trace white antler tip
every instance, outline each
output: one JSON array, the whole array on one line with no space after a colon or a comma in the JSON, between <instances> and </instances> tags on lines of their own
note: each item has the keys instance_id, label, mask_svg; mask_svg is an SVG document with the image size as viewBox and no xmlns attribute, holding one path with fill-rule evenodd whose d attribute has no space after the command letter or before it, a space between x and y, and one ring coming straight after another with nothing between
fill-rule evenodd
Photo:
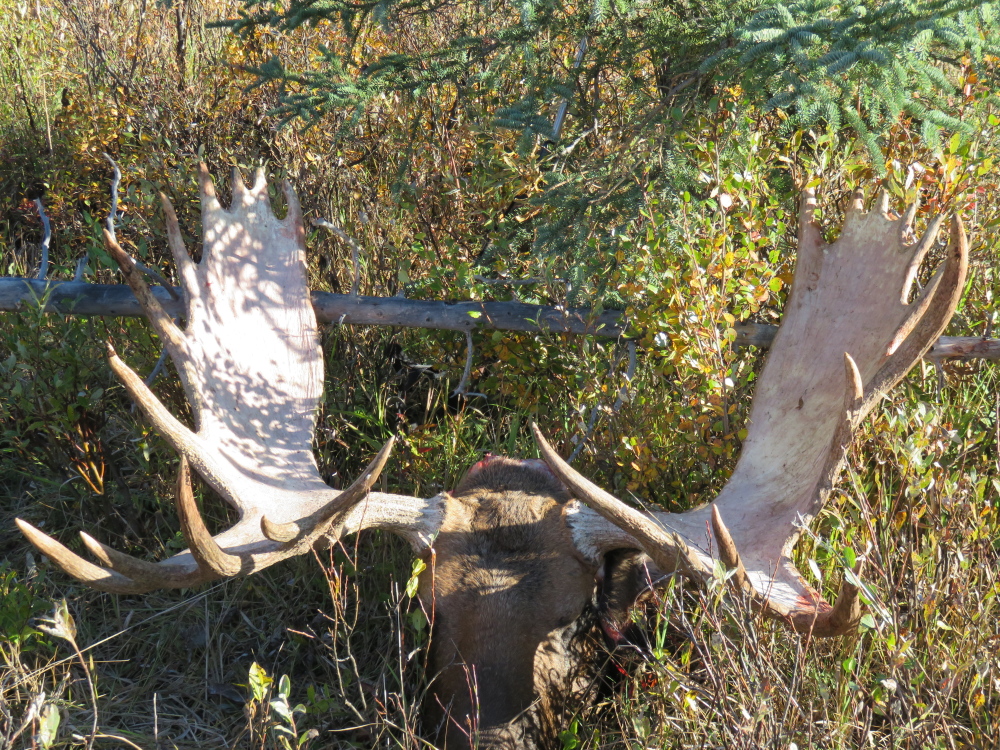
<instances>
[{"instance_id":1,"label":"white antler tip","mask_svg":"<svg viewBox=\"0 0 1000 750\"><path fill-rule=\"evenodd\" d=\"M890 194L886 188L882 188L880 191L877 204L879 212L884 216L891 218L889 215L890 205Z\"/></svg>"},{"instance_id":2,"label":"white antler tip","mask_svg":"<svg viewBox=\"0 0 1000 750\"><path fill-rule=\"evenodd\" d=\"M848 210L854 212L863 212L864 208L864 192L859 188L854 191L852 197Z\"/></svg>"},{"instance_id":3,"label":"white antler tip","mask_svg":"<svg viewBox=\"0 0 1000 750\"><path fill-rule=\"evenodd\" d=\"M199 165L199 179L201 191L204 196L214 198L216 197L216 192L214 182L206 164L202 161Z\"/></svg>"},{"instance_id":4,"label":"white antler tip","mask_svg":"<svg viewBox=\"0 0 1000 750\"><path fill-rule=\"evenodd\" d=\"M266 172L263 166L258 166L255 170L255 178L253 191L258 194L266 190L267 180Z\"/></svg>"},{"instance_id":5,"label":"white antler tip","mask_svg":"<svg viewBox=\"0 0 1000 750\"><path fill-rule=\"evenodd\" d=\"M231 210L235 209L240 205L247 202L247 189L240 170L235 164L231 168L231 175L230 179L232 190L232 201Z\"/></svg>"},{"instance_id":6,"label":"white antler tip","mask_svg":"<svg viewBox=\"0 0 1000 750\"><path fill-rule=\"evenodd\" d=\"M844 353L845 369L848 381L848 391L847 389L848 400L855 403L862 399L864 391L863 381L860 372L854 359L847 351Z\"/></svg>"},{"instance_id":7,"label":"white antler tip","mask_svg":"<svg viewBox=\"0 0 1000 750\"><path fill-rule=\"evenodd\" d=\"M908 238L912 231L914 219L919 206L919 199L917 198L907 207L902 219L901 228L903 235Z\"/></svg>"}]
</instances>

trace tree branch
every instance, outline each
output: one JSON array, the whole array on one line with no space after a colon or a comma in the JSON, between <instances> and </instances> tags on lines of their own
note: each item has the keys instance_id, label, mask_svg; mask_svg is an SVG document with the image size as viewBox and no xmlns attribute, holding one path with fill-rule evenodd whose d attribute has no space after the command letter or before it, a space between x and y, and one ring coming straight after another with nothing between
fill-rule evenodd
<instances>
[{"instance_id":1,"label":"tree branch","mask_svg":"<svg viewBox=\"0 0 1000 750\"><path fill-rule=\"evenodd\" d=\"M351 296L314 291L311 298L319 322L435 329L465 332L480 330L501 330L527 332L547 331L616 339L626 337L628 326L620 311L606 311L596 316L587 308L566 308L528 304L517 302L435 301L390 297ZM129 287L122 285L104 285L65 281L48 282L22 278L0 278L0 312L31 308L45 299L45 312L85 316L144 317L144 313ZM948 359L983 359L1000 361L1000 339L981 337L954 337L942 336L925 357L933 362ZM778 326L754 323L736 324L735 346L769 347ZM183 304L162 287L152 287L152 291L168 314L175 317L184 315Z\"/></svg>"}]
</instances>

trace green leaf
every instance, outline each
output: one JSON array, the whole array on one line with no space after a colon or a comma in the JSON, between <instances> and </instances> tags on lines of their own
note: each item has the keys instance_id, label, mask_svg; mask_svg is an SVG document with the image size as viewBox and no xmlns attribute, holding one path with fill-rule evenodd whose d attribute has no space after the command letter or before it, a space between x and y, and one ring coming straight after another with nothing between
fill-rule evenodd
<instances>
[{"instance_id":1,"label":"green leaf","mask_svg":"<svg viewBox=\"0 0 1000 750\"><path fill-rule=\"evenodd\" d=\"M422 633L427 630L428 622L425 614L421 608L417 607L413 611L409 613L408 618L414 630L419 633Z\"/></svg>"},{"instance_id":2,"label":"green leaf","mask_svg":"<svg viewBox=\"0 0 1000 750\"><path fill-rule=\"evenodd\" d=\"M270 706L273 712L275 713L287 722L291 722L293 719L293 715L288 703L284 698L277 698L270 701Z\"/></svg>"},{"instance_id":3,"label":"green leaf","mask_svg":"<svg viewBox=\"0 0 1000 750\"><path fill-rule=\"evenodd\" d=\"M573 750L580 745L579 732L579 724L578 720L574 719L568 728L559 734L559 739L563 750Z\"/></svg>"},{"instance_id":4,"label":"green leaf","mask_svg":"<svg viewBox=\"0 0 1000 750\"><path fill-rule=\"evenodd\" d=\"M848 567L852 569L856 566L857 561L857 557L855 552L851 547L847 546L843 550L845 561Z\"/></svg>"},{"instance_id":5,"label":"green leaf","mask_svg":"<svg viewBox=\"0 0 1000 750\"><path fill-rule=\"evenodd\" d=\"M253 662L249 670L248 681L254 701L262 702L273 682L273 680L258 663Z\"/></svg>"},{"instance_id":6,"label":"green leaf","mask_svg":"<svg viewBox=\"0 0 1000 750\"><path fill-rule=\"evenodd\" d=\"M44 750L48 750L57 739L61 716L58 707L51 703L47 703L42 707L39 723L39 728L37 736L38 742Z\"/></svg>"},{"instance_id":7,"label":"green leaf","mask_svg":"<svg viewBox=\"0 0 1000 750\"><path fill-rule=\"evenodd\" d=\"M422 558L416 558L413 563L410 577L407 582L406 587L406 593L408 597L412 598L416 596L419 589L419 579L420 575L426 568L426 564Z\"/></svg>"}]
</instances>

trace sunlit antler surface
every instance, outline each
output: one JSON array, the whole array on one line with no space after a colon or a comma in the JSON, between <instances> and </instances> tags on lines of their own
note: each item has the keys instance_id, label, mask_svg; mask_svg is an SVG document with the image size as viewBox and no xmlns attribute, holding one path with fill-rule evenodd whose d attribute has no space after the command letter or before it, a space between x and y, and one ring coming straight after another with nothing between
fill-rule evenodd
<instances>
[{"instance_id":1,"label":"sunlit antler surface","mask_svg":"<svg viewBox=\"0 0 1000 750\"><path fill-rule=\"evenodd\" d=\"M966 274L968 246L960 220L953 219L945 260L929 282L909 301L921 261L935 242L942 219L934 218L920 241L909 243L916 206L899 219L890 214L884 193L873 210L865 214L861 193L855 195L837 242L826 245L814 220L815 194L807 191L802 198L798 255L793 285L778 334L758 382L741 457L729 482L712 504L684 514L641 514L608 495L563 463L536 431L545 459L577 495L615 526L631 534L664 571L681 570L698 578L713 574L713 555L737 569L736 580L751 589L759 605L803 631L832 636L854 627L860 616L856 589L845 583L840 601L832 608L802 577L789 558L802 530L820 510L839 474L852 433L876 402L908 372L943 331L956 307ZM582 535L603 536L598 523L579 521ZM621 545L621 541L596 542L598 547Z\"/></svg>"},{"instance_id":2,"label":"sunlit antler surface","mask_svg":"<svg viewBox=\"0 0 1000 750\"><path fill-rule=\"evenodd\" d=\"M966 272L966 242L960 222L953 221L944 264L909 301L920 263L933 244L942 220L934 219L921 241L908 243L914 207L902 219L890 216L885 198L868 214L856 195L837 242L826 245L813 221L815 196L803 196L795 278L781 326L758 383L741 457L730 480L713 503L684 514L640 513L594 485L562 461L535 429L544 462L488 456L471 467L454 491L428 499L369 492L393 445L390 440L357 481L342 494L322 482L310 447L323 383L322 358L306 281L301 215L294 195L286 184L287 218L276 219L262 175L249 190L234 173L232 206L223 209L204 168L201 181L205 240L202 261L193 263L182 244L176 216L164 200L169 239L185 292L188 324L181 330L162 310L129 259L109 237L109 247L177 367L194 414L194 430L179 422L112 350L110 365L155 426L180 454L176 507L191 550L154 564L114 551L84 533L83 542L101 565L89 562L23 521L17 521L28 538L64 570L98 589L130 593L249 573L311 549L316 542L368 527L386 528L408 539L428 563L419 581L419 598L433 627L428 650L429 694L424 727L451 748L531 749L552 744L570 714L593 693L598 660L593 658L595 626L614 639L649 577L644 565L650 557L662 573L680 572L701 581L713 576L721 559L758 607L804 632L831 636L855 627L861 614L857 590L847 582L832 607L803 579L791 561L793 546L835 486L853 431L882 395L900 380L939 335L955 309ZM237 524L213 537L202 522L191 491L189 464L239 512Z\"/></svg>"},{"instance_id":3,"label":"sunlit antler surface","mask_svg":"<svg viewBox=\"0 0 1000 750\"><path fill-rule=\"evenodd\" d=\"M229 209L221 207L208 171L202 166L201 181L204 246L201 263L194 263L185 249L175 213L164 197L169 243L183 285L188 323L182 330L164 312L128 256L106 235L108 246L167 349L179 373L194 416L194 431L178 421L109 346L109 364L159 431L182 456L176 500L191 550L155 565L115 552L83 534L84 543L105 567L92 565L22 520L17 521L27 537L69 573L102 590L134 594L159 587L188 586L211 578L249 573L308 550L318 538L337 529L373 526L395 529L420 547L439 521L439 503L405 496L368 492L390 453L391 440L361 478L344 494L327 486L320 476L311 448L317 408L323 387L323 368L316 321L308 294L302 221L298 200L288 184L283 187L288 216L279 221L272 210L263 173L259 172L254 186L248 190L237 170L233 170L233 199ZM191 493L187 463L239 512L238 523L213 538L204 528Z\"/></svg>"}]
</instances>

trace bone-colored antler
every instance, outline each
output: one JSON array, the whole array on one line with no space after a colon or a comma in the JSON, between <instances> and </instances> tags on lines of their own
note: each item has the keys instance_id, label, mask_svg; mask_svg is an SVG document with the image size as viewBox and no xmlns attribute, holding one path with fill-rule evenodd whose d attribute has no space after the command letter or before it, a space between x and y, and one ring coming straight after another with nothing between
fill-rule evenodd
<instances>
[{"instance_id":1,"label":"bone-colored antler","mask_svg":"<svg viewBox=\"0 0 1000 750\"><path fill-rule=\"evenodd\" d=\"M29 539L65 571L98 589L122 593L139 593L161 587L184 587L219 577L250 574L283 559L307 552L320 538L368 527L389 528L421 548L440 523L441 501L369 492L388 457L393 441L389 441L361 477L345 492L335 491L323 482L311 450L316 413L323 386L323 362L305 271L304 233L298 200L288 183L282 185L288 209L286 219L278 220L271 209L263 171L249 190L233 169L233 201L228 211L220 205L207 169L201 165L201 185L204 246L202 261L194 263L185 249L172 205L162 196L169 242L185 292L188 325L182 331L162 309L128 256L107 233L106 243L175 363L193 411L195 431L189 429L169 412L140 378L109 346L109 364L157 429L181 455L177 492L178 512L191 549L160 563L151 563L120 553L83 534L84 544L103 565L93 565L21 519L16 522ZM191 490L188 463L240 513L236 525L213 537L202 523Z\"/></svg>"},{"instance_id":2,"label":"bone-colored antler","mask_svg":"<svg viewBox=\"0 0 1000 750\"><path fill-rule=\"evenodd\" d=\"M889 214L887 194L882 194L876 209L864 214L862 194L856 192L838 241L825 245L813 217L816 204L815 193L807 190L802 199L798 254L794 282L780 328L757 386L741 457L729 482L712 504L683 514L641 514L592 484L563 462L536 428L535 433L543 458L579 498L618 529L602 531L593 520L577 525L591 537L580 542L590 547L621 546L621 531L630 534L664 571L679 570L697 578L711 575L715 565L710 551L735 571L733 581L750 591L759 606L802 632L831 637L857 626L861 611L856 587L845 581L836 604L831 607L803 578L789 558L802 530L822 507L838 477L853 432L875 403L909 371L943 331L959 300L967 269L967 242L960 219L954 217L944 263L911 303L907 303L920 263L935 241L942 218L935 218L920 241L908 245L915 205L899 220Z\"/></svg>"}]
</instances>

